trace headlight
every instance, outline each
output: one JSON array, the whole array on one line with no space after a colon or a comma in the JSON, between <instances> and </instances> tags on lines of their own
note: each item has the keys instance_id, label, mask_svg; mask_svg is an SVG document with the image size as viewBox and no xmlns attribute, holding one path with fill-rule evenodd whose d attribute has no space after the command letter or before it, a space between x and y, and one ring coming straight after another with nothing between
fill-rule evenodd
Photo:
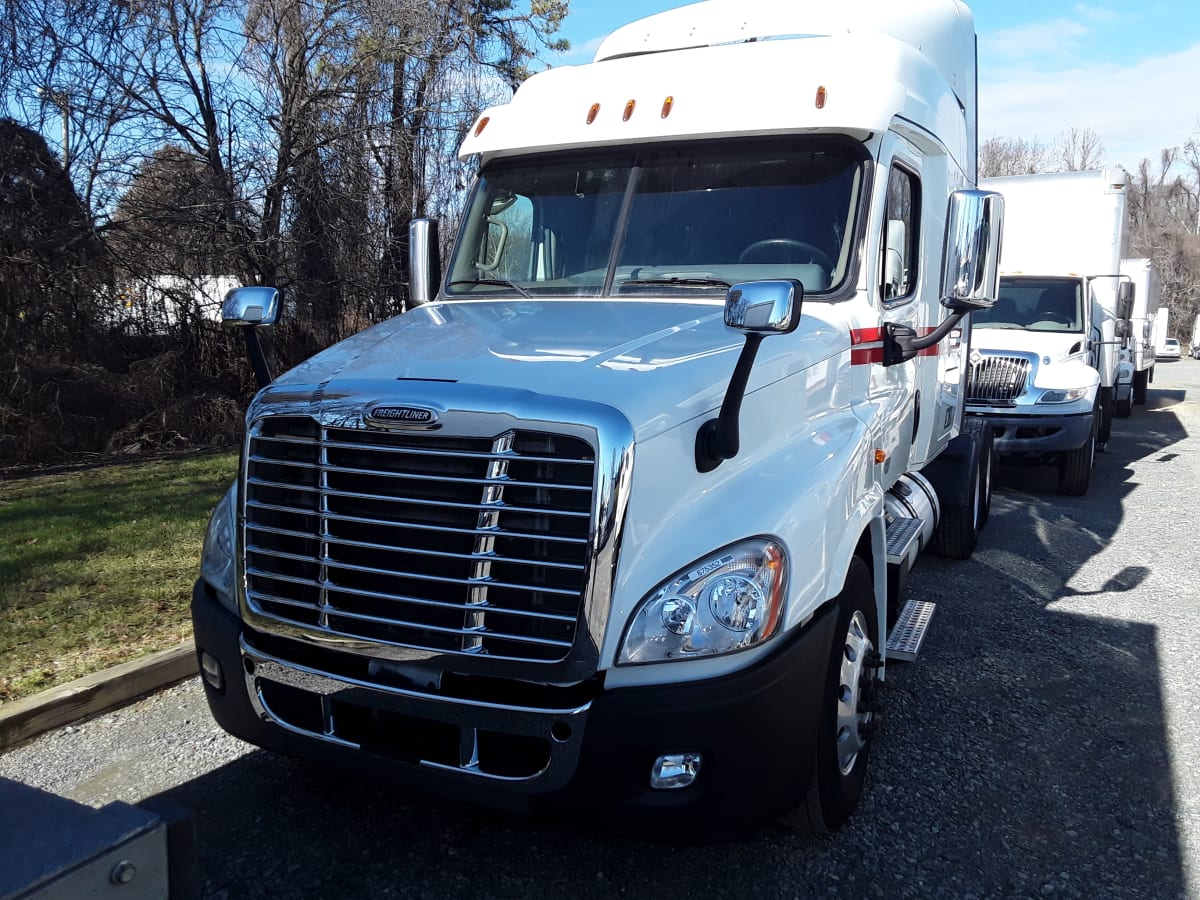
<instances>
[{"instance_id":1,"label":"headlight","mask_svg":"<svg viewBox=\"0 0 1200 900\"><path fill-rule=\"evenodd\" d=\"M628 627L618 655L618 664L652 663L720 654L745 649L761 643L775 634L782 619L786 586L786 557L781 544L769 539L760 538L743 541L701 560L666 581L640 603Z\"/></svg>"},{"instance_id":2,"label":"headlight","mask_svg":"<svg viewBox=\"0 0 1200 900\"><path fill-rule=\"evenodd\" d=\"M1078 400L1087 396L1090 388L1077 388L1066 390L1045 390L1037 402L1040 403L1066 403Z\"/></svg>"},{"instance_id":3,"label":"headlight","mask_svg":"<svg viewBox=\"0 0 1200 900\"><path fill-rule=\"evenodd\" d=\"M201 577L216 593L221 602L233 611L237 611L235 588L234 548L235 516L235 485L229 488L215 507L206 530L201 559Z\"/></svg>"}]
</instances>

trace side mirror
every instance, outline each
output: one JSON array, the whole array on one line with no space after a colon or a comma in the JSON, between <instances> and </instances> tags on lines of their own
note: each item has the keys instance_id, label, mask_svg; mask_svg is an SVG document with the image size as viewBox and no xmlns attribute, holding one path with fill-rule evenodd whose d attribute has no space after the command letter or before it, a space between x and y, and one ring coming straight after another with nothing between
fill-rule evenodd
<instances>
[{"instance_id":1,"label":"side mirror","mask_svg":"<svg viewBox=\"0 0 1200 900\"><path fill-rule=\"evenodd\" d=\"M245 340L247 353L259 387L266 387L272 380L257 330L259 326L268 326L276 323L280 313L279 291L275 287L261 286L245 286L228 291L223 301L221 313L223 324L241 326Z\"/></svg>"},{"instance_id":2,"label":"side mirror","mask_svg":"<svg viewBox=\"0 0 1200 900\"><path fill-rule=\"evenodd\" d=\"M954 191L949 200L945 236L941 288L942 304L952 311L963 312L991 307L996 301L1004 203L1003 197L999 193L977 190Z\"/></svg>"},{"instance_id":3,"label":"side mirror","mask_svg":"<svg viewBox=\"0 0 1200 900\"><path fill-rule=\"evenodd\" d=\"M725 324L729 327L761 335L793 332L799 323L804 288L800 281L784 280L746 282L733 285L727 293L724 314Z\"/></svg>"},{"instance_id":4,"label":"side mirror","mask_svg":"<svg viewBox=\"0 0 1200 900\"><path fill-rule=\"evenodd\" d=\"M409 225L409 304L415 306L428 302L435 296L441 280L440 248L439 243L438 222L432 219L418 218L411 221Z\"/></svg>"},{"instance_id":5,"label":"side mirror","mask_svg":"<svg viewBox=\"0 0 1200 900\"><path fill-rule=\"evenodd\" d=\"M1130 321L1126 318L1119 318L1114 323L1114 334L1116 338L1123 339L1130 336L1132 330Z\"/></svg>"},{"instance_id":6,"label":"side mirror","mask_svg":"<svg viewBox=\"0 0 1200 900\"><path fill-rule=\"evenodd\" d=\"M1133 315L1133 309L1135 297L1135 285L1130 281L1121 281L1118 285L1117 293L1116 312L1117 319L1130 319Z\"/></svg>"},{"instance_id":7,"label":"side mirror","mask_svg":"<svg viewBox=\"0 0 1200 900\"><path fill-rule=\"evenodd\" d=\"M275 287L259 286L246 286L229 290L223 300L221 314L223 323L229 325L256 326L268 326L277 323L280 309L279 292Z\"/></svg>"},{"instance_id":8,"label":"side mirror","mask_svg":"<svg viewBox=\"0 0 1200 900\"><path fill-rule=\"evenodd\" d=\"M803 285L799 280L785 280L739 283L729 288L724 309L724 321L727 326L746 332L746 340L729 383L718 417L705 422L696 433L695 460L698 472L708 472L737 455L740 448L739 418L741 405L759 344L767 335L792 333L799 324L803 299Z\"/></svg>"}]
</instances>

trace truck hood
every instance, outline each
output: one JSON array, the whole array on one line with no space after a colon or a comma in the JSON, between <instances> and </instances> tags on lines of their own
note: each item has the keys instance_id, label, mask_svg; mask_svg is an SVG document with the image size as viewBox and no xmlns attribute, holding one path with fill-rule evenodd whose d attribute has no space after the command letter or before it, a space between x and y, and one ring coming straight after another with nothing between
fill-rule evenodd
<instances>
[{"instance_id":1,"label":"truck hood","mask_svg":"<svg viewBox=\"0 0 1200 900\"><path fill-rule=\"evenodd\" d=\"M620 410L630 422L637 439L643 440L719 408L745 336L724 325L722 303L621 300L615 301L509 300L440 302L424 305L365 331L322 352L275 380L260 397L260 404L275 399L320 403L320 398L368 393L398 402L418 402L438 389L437 382L477 385L607 404ZM802 370L850 346L845 328L830 327L830 304L806 304L801 324L794 334L773 336L761 344L747 393Z\"/></svg>"},{"instance_id":2,"label":"truck hood","mask_svg":"<svg viewBox=\"0 0 1200 900\"><path fill-rule=\"evenodd\" d=\"M1034 354L1052 364L1087 353L1087 342L1083 334L1076 332L1067 333L1018 329L986 328L974 328L971 335L972 348L985 352L1022 352Z\"/></svg>"}]
</instances>

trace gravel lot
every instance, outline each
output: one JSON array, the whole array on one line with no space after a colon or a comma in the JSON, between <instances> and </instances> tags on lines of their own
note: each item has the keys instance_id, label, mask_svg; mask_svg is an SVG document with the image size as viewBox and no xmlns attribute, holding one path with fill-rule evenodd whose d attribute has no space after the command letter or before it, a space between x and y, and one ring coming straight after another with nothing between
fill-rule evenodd
<instances>
[{"instance_id":1,"label":"gravel lot","mask_svg":"<svg viewBox=\"0 0 1200 900\"><path fill-rule=\"evenodd\" d=\"M1005 466L998 470L992 517L977 556L965 564L925 558L910 580L910 594L940 604L920 661L889 672L886 724L877 741L865 798L851 824L833 837L796 836L771 826L739 843L695 847L640 843L503 816L412 793L387 790L252 749L216 729L195 679L131 706L49 734L0 756L0 774L95 805L162 794L197 812L204 895L213 898L330 896L598 898L685 895L709 897L1200 897L1200 703L1193 688L1200 649L1200 536L1196 498L1200 480L1200 361L1160 362L1148 406L1117 422L1108 452L1099 456L1087 498L1058 496L1052 470Z\"/></svg>"}]
</instances>

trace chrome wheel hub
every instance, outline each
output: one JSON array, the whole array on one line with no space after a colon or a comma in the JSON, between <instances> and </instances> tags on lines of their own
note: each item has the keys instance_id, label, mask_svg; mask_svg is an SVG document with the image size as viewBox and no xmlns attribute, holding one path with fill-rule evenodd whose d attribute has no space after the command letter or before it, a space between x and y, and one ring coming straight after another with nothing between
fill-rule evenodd
<instances>
[{"instance_id":1,"label":"chrome wheel hub","mask_svg":"<svg viewBox=\"0 0 1200 900\"><path fill-rule=\"evenodd\" d=\"M869 636L866 618L861 611L855 611L848 625L841 657L838 687L835 742L839 769L843 775L848 775L853 768L859 752L865 747L871 727L867 727L873 716L872 712L863 708L870 702L874 686L875 670L872 662L873 646Z\"/></svg>"}]
</instances>

